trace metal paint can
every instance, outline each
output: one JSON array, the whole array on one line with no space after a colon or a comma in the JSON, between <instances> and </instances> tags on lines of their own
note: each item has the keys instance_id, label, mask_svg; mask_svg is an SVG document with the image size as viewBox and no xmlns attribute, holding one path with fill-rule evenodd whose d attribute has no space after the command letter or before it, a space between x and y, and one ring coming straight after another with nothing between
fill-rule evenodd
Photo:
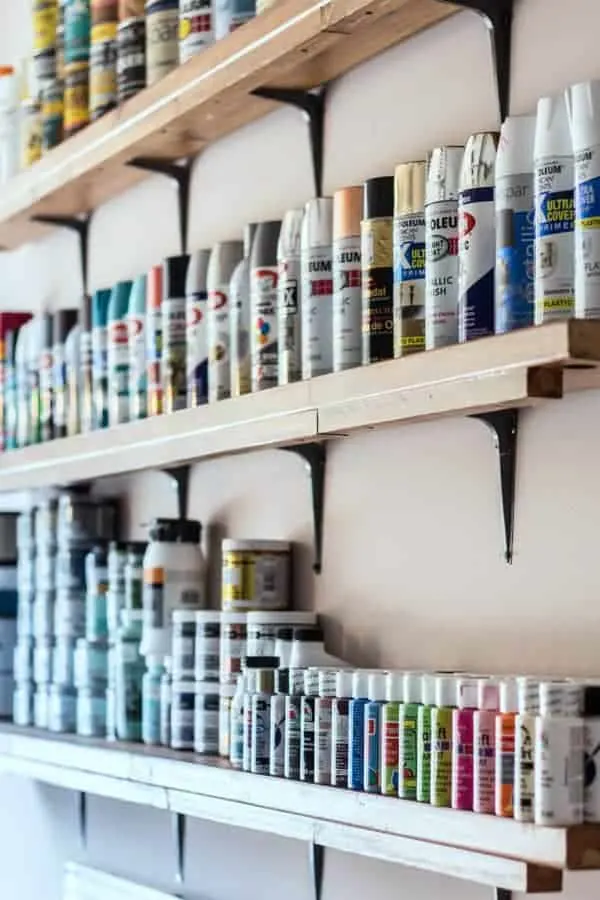
<instances>
[{"instance_id":1,"label":"metal paint can","mask_svg":"<svg viewBox=\"0 0 600 900\"><path fill-rule=\"evenodd\" d=\"M277 289L278 279L277 247L281 226L280 221L258 223L253 241L250 258L250 319L251 323L250 336L251 384L252 392L276 386L278 382L277 366L278 362L278 321L277 317L278 295Z\"/></svg>"},{"instance_id":2,"label":"metal paint can","mask_svg":"<svg viewBox=\"0 0 600 900\"><path fill-rule=\"evenodd\" d=\"M65 65L64 115L64 134L65 138L74 134L89 124L89 62L79 62Z\"/></svg>"},{"instance_id":3,"label":"metal paint can","mask_svg":"<svg viewBox=\"0 0 600 900\"><path fill-rule=\"evenodd\" d=\"M40 159L42 154L42 126L41 105L35 100L28 99L21 103L21 118L20 125L21 145L20 164L22 169L27 169Z\"/></svg>"},{"instance_id":4,"label":"metal paint can","mask_svg":"<svg viewBox=\"0 0 600 900\"><path fill-rule=\"evenodd\" d=\"M62 142L63 136L64 92L64 86L61 80L54 79L46 84L42 91L42 106L41 110L42 122L42 153L45 153Z\"/></svg>"},{"instance_id":5,"label":"metal paint can","mask_svg":"<svg viewBox=\"0 0 600 900\"><path fill-rule=\"evenodd\" d=\"M208 368L208 400L212 403L230 397L231 366L230 361L230 284L234 270L243 257L243 244L239 241L224 241L214 245L209 257L206 276L206 284L208 299L206 331Z\"/></svg>"},{"instance_id":6,"label":"metal paint can","mask_svg":"<svg viewBox=\"0 0 600 900\"><path fill-rule=\"evenodd\" d=\"M199 53L214 42L213 12L211 0L180 0L179 23L179 63L184 63Z\"/></svg>"},{"instance_id":7,"label":"metal paint can","mask_svg":"<svg viewBox=\"0 0 600 900\"><path fill-rule=\"evenodd\" d=\"M117 100L119 104L136 94L146 86L146 28L145 17L130 18L120 22L117 28L116 49Z\"/></svg>"},{"instance_id":8,"label":"metal paint can","mask_svg":"<svg viewBox=\"0 0 600 900\"><path fill-rule=\"evenodd\" d=\"M223 609L231 612L255 610L276 610L287 609L290 604L289 578L291 561L291 549L289 541L265 541L233 540L226 539L222 544L223 563L222 576L222 601Z\"/></svg>"},{"instance_id":9,"label":"metal paint can","mask_svg":"<svg viewBox=\"0 0 600 900\"><path fill-rule=\"evenodd\" d=\"M54 78L56 73L56 38L58 18L58 0L33 0L33 29L34 33L33 48L33 66L35 78L39 82Z\"/></svg>"},{"instance_id":10,"label":"metal paint can","mask_svg":"<svg viewBox=\"0 0 600 900\"><path fill-rule=\"evenodd\" d=\"M90 33L91 27L90 4L89 0L67 0L65 11L65 60L67 68L74 63L88 62L90 53Z\"/></svg>"},{"instance_id":11,"label":"metal paint can","mask_svg":"<svg viewBox=\"0 0 600 900\"><path fill-rule=\"evenodd\" d=\"M177 66L179 62L179 5L178 0L147 0L145 8L146 22L146 70L147 84L152 85L160 80Z\"/></svg>"},{"instance_id":12,"label":"metal paint can","mask_svg":"<svg viewBox=\"0 0 600 900\"><path fill-rule=\"evenodd\" d=\"M100 117L117 105L117 68L116 22L94 26L92 33L89 82L89 94L90 116L92 121ZM108 36L99 39L99 34Z\"/></svg>"}]
</instances>

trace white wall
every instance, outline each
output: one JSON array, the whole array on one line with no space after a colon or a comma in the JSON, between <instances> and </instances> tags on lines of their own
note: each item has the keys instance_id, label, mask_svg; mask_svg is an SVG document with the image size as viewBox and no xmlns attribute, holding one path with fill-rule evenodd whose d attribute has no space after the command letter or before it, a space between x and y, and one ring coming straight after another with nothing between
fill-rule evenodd
<instances>
[{"instance_id":1,"label":"white wall","mask_svg":"<svg viewBox=\"0 0 600 900\"><path fill-rule=\"evenodd\" d=\"M299 459L276 451L206 463L194 470L191 511L210 526L210 545L225 531L234 536L285 537L301 542L298 603L324 612L333 651L370 664L486 668L490 670L598 674L599 589L596 565L599 527L597 443L600 439L600 402L592 392L555 403L522 416L518 472L514 566L504 565L496 461L490 437L482 425L466 419L395 428L331 442L327 478L323 575L312 579L309 486ZM434 142L460 142L472 131L496 125L497 107L486 30L474 15L462 14L350 73L332 88L327 115L325 190L391 171L396 162L422 155ZM72 856L169 887L175 870L167 815L91 798L89 850L83 856L77 848L75 802L71 794L4 778L0 796L0 879L3 900L58 900L61 861ZM282 110L205 150L194 171L190 242L193 248L240 234L245 220L270 218L311 195L312 179L304 122L294 111ZM521 0L516 16L511 111L532 111L537 96L600 73L597 50L600 9L596 0ZM305 848L296 843L195 821L189 823L189 899L230 900L242 891L249 900L276 900L283 885L291 900L309 897ZM90 279L93 288L139 272L178 247L173 187L155 178L99 210L92 221ZM76 240L58 232L46 241L0 258L0 303L2 307L75 304L80 294ZM327 855L325 900L352 900L368 894L375 900L402 897L479 900L492 894L480 887L333 853ZM131 536L141 535L150 515L175 512L164 476L150 474L129 480ZM21 26L1 31L5 57L28 49L26 5L0 0L3 25L9 12ZM600 874L568 876L566 900L591 900L600 891Z\"/></svg>"}]
</instances>

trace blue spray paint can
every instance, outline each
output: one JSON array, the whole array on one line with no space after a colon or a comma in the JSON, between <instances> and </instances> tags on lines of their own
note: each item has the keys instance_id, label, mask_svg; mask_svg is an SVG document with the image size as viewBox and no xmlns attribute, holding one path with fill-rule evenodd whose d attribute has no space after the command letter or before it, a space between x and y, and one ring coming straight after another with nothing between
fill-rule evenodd
<instances>
[{"instance_id":1,"label":"blue spray paint can","mask_svg":"<svg viewBox=\"0 0 600 900\"><path fill-rule=\"evenodd\" d=\"M382 731L381 712L386 699L386 691L387 677L386 673L371 673L368 678L368 702L364 709L364 752L363 785L364 792L381 793L381 735Z\"/></svg>"},{"instance_id":2,"label":"blue spray paint can","mask_svg":"<svg viewBox=\"0 0 600 900\"><path fill-rule=\"evenodd\" d=\"M349 705L348 718L349 722L348 741L348 788L359 791L363 791L364 771L364 735L365 707L368 702L368 679L370 673L366 670L359 670L354 672L352 686L352 698Z\"/></svg>"},{"instance_id":3,"label":"blue spray paint can","mask_svg":"<svg viewBox=\"0 0 600 900\"><path fill-rule=\"evenodd\" d=\"M459 217L459 273L458 277L459 309L459 341L464 342L494 333L495 228L495 169L498 135L494 133L479 133L471 136L466 144L460 176L458 213Z\"/></svg>"},{"instance_id":4,"label":"blue spray paint can","mask_svg":"<svg viewBox=\"0 0 600 900\"><path fill-rule=\"evenodd\" d=\"M535 223L533 158L536 120L534 116L510 116L504 123L501 130L496 163L496 236L495 325L496 333L503 333L534 324Z\"/></svg>"}]
</instances>

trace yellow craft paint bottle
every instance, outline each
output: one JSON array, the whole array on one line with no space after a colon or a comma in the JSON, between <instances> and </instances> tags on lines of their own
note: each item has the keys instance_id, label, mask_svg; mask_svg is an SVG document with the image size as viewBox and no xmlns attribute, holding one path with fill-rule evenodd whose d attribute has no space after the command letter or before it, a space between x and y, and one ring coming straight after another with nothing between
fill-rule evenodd
<instances>
[{"instance_id":1,"label":"yellow craft paint bottle","mask_svg":"<svg viewBox=\"0 0 600 900\"><path fill-rule=\"evenodd\" d=\"M430 772L431 786L430 801L432 806L441 807L451 807L452 743L452 716L456 703L457 681L455 676L442 675L436 677L435 686L435 705L431 711L431 757Z\"/></svg>"}]
</instances>

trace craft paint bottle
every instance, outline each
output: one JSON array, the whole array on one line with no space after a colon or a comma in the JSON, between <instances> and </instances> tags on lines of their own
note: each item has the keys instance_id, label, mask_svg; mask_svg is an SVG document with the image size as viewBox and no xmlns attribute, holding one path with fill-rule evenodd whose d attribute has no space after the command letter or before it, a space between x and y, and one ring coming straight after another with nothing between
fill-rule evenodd
<instances>
[{"instance_id":1,"label":"craft paint bottle","mask_svg":"<svg viewBox=\"0 0 600 900\"><path fill-rule=\"evenodd\" d=\"M361 365L362 357L362 309L361 238L360 234L363 193L362 186L344 188L336 192L333 198L333 371L338 372Z\"/></svg>"},{"instance_id":2,"label":"craft paint bottle","mask_svg":"<svg viewBox=\"0 0 600 900\"><path fill-rule=\"evenodd\" d=\"M286 715L286 696L289 692L289 668L280 668L275 671L275 694L271 697L270 708L270 734L269 775L283 778L285 767L285 737Z\"/></svg>"},{"instance_id":3,"label":"craft paint bottle","mask_svg":"<svg viewBox=\"0 0 600 900\"><path fill-rule=\"evenodd\" d=\"M300 264L301 250L301 234L304 209L292 209L284 213L277 249L278 275L277 315L278 343L278 384L283 385L300 380L302 376L301 335L301 268Z\"/></svg>"},{"instance_id":4,"label":"craft paint bottle","mask_svg":"<svg viewBox=\"0 0 600 900\"><path fill-rule=\"evenodd\" d=\"M388 672L386 676L386 701L381 707L381 792L388 796L398 796L399 774L399 709L403 700L404 684L404 672Z\"/></svg>"},{"instance_id":5,"label":"craft paint bottle","mask_svg":"<svg viewBox=\"0 0 600 900\"><path fill-rule=\"evenodd\" d=\"M207 272L210 255L210 250L199 250L191 254L186 277L186 353L187 407L195 407L208 403L208 352L207 329Z\"/></svg>"},{"instance_id":6,"label":"craft paint bottle","mask_svg":"<svg viewBox=\"0 0 600 900\"><path fill-rule=\"evenodd\" d=\"M301 735L300 724L304 684L304 668L290 668L289 673L289 694L286 698L285 708L284 763L284 777L293 780L298 780L300 776L300 753Z\"/></svg>"},{"instance_id":7,"label":"craft paint bottle","mask_svg":"<svg viewBox=\"0 0 600 900\"><path fill-rule=\"evenodd\" d=\"M600 684L585 684L584 689L583 705L584 727L584 747L585 751L584 764L584 822L600 823L600 774L598 770L599 766L600 742Z\"/></svg>"},{"instance_id":8,"label":"craft paint bottle","mask_svg":"<svg viewBox=\"0 0 600 900\"><path fill-rule=\"evenodd\" d=\"M435 704L431 712L431 729L432 737L431 760L431 789L430 802L433 807L450 807L452 796L452 759L453 737L453 715L456 704L457 682L456 676L440 675L435 678Z\"/></svg>"},{"instance_id":9,"label":"craft paint bottle","mask_svg":"<svg viewBox=\"0 0 600 900\"><path fill-rule=\"evenodd\" d=\"M518 677L517 681L518 701L518 715L515 720L515 755L514 806L513 813L515 820L522 822L533 822L534 814L534 793L535 789L534 768L535 725L537 716L540 712L539 695L539 681L528 677Z\"/></svg>"},{"instance_id":10,"label":"craft paint bottle","mask_svg":"<svg viewBox=\"0 0 600 900\"><path fill-rule=\"evenodd\" d=\"M53 379L53 323L52 316L46 312L39 315L39 352L37 365L38 375L38 397L37 404L34 400L33 409L37 408L37 424L35 413L33 413L34 435L34 442L41 442L52 440L53 434L53 393L52 389Z\"/></svg>"},{"instance_id":11,"label":"craft paint bottle","mask_svg":"<svg viewBox=\"0 0 600 900\"><path fill-rule=\"evenodd\" d=\"M250 335L251 331L250 314L250 256L254 235L257 227L255 223L249 223L244 227L243 258L234 269L229 286L230 304L230 347L231 369L230 380L231 396L235 397L251 392L251 384Z\"/></svg>"},{"instance_id":12,"label":"craft paint bottle","mask_svg":"<svg viewBox=\"0 0 600 900\"><path fill-rule=\"evenodd\" d=\"M252 698L256 689L256 668L248 668L249 659L247 657L244 662L245 667L244 690L242 705L243 710L242 715L243 728L242 751L242 771L250 772L252 741Z\"/></svg>"},{"instance_id":13,"label":"craft paint bottle","mask_svg":"<svg viewBox=\"0 0 600 900\"><path fill-rule=\"evenodd\" d=\"M163 325L162 320L163 288L163 266L154 266L149 270L147 284L146 341L147 381L147 405L148 415L159 415L163 412L164 404L162 372Z\"/></svg>"},{"instance_id":14,"label":"craft paint bottle","mask_svg":"<svg viewBox=\"0 0 600 900\"><path fill-rule=\"evenodd\" d=\"M534 794L534 821L536 825L551 826L568 826L582 823L584 815L584 754L583 685L572 682L541 682L540 687L540 714L536 719L535 733Z\"/></svg>"},{"instance_id":15,"label":"craft paint bottle","mask_svg":"<svg viewBox=\"0 0 600 900\"><path fill-rule=\"evenodd\" d=\"M459 216L459 342L463 342L494 334L495 228L495 169L498 134L489 132L472 135L466 143L461 170L458 212Z\"/></svg>"},{"instance_id":16,"label":"craft paint bottle","mask_svg":"<svg viewBox=\"0 0 600 900\"><path fill-rule=\"evenodd\" d=\"M146 336L145 332L146 314L146 276L142 275L134 280L131 291L127 316L128 351L129 357L129 420L135 420L145 418L147 414L146 355Z\"/></svg>"},{"instance_id":17,"label":"craft paint bottle","mask_svg":"<svg viewBox=\"0 0 600 900\"><path fill-rule=\"evenodd\" d=\"M69 433L70 403L70 380L74 375L76 379L76 389L79 384L79 369L74 370L72 365L67 367L67 340L78 320L78 309L66 309L57 311L53 317L53 337L52 358L53 362L52 381L52 395L53 399L52 418L52 432L55 438L65 437Z\"/></svg>"},{"instance_id":18,"label":"craft paint bottle","mask_svg":"<svg viewBox=\"0 0 600 900\"><path fill-rule=\"evenodd\" d=\"M132 281L124 281L116 284L111 293L108 312L107 362L108 384L108 400L109 424L113 426L128 421L129 413L129 361L127 316L132 285Z\"/></svg>"},{"instance_id":19,"label":"craft paint bottle","mask_svg":"<svg viewBox=\"0 0 600 900\"><path fill-rule=\"evenodd\" d=\"M348 718L349 723L348 740L348 778L347 787L352 790L363 791L364 763L364 715L365 707L368 702L368 678L370 673L365 670L358 670L353 673L352 688L352 698L349 703Z\"/></svg>"},{"instance_id":20,"label":"craft paint bottle","mask_svg":"<svg viewBox=\"0 0 600 900\"><path fill-rule=\"evenodd\" d=\"M332 701L332 727L331 750L331 784L336 787L348 788L349 726L349 705L352 694L353 672L348 670L339 670L336 676L336 688L335 697Z\"/></svg>"},{"instance_id":21,"label":"craft paint bottle","mask_svg":"<svg viewBox=\"0 0 600 900\"><path fill-rule=\"evenodd\" d=\"M444 146L433 149L429 158L427 172L425 207L426 279L425 308L425 342L428 350L451 345L458 341L458 202L459 180L464 148L455 146Z\"/></svg>"},{"instance_id":22,"label":"craft paint bottle","mask_svg":"<svg viewBox=\"0 0 600 900\"><path fill-rule=\"evenodd\" d=\"M394 354L396 358L425 349L425 215L424 211L426 167L425 162L408 162L396 167L394 179L395 184L393 245L394 275L393 293L394 301Z\"/></svg>"},{"instance_id":23,"label":"craft paint bottle","mask_svg":"<svg viewBox=\"0 0 600 900\"><path fill-rule=\"evenodd\" d=\"M535 324L543 324L553 320L571 318L574 313L575 273L574 257L575 253L574 227L575 213L574 188L574 159L565 96L541 98L538 103L534 150L536 253L535 284Z\"/></svg>"},{"instance_id":24,"label":"craft paint bottle","mask_svg":"<svg viewBox=\"0 0 600 900\"><path fill-rule=\"evenodd\" d=\"M518 695L516 678L501 680L499 688L499 712L496 717L495 726L495 796L494 811L496 815L513 818L515 771L516 715L518 711Z\"/></svg>"},{"instance_id":25,"label":"craft paint bottle","mask_svg":"<svg viewBox=\"0 0 600 900\"><path fill-rule=\"evenodd\" d=\"M80 340L79 344L81 376L80 411L80 425L82 433L87 433L95 429L96 413L96 398L94 374L93 331L93 299L87 295L83 298Z\"/></svg>"},{"instance_id":26,"label":"craft paint bottle","mask_svg":"<svg viewBox=\"0 0 600 900\"><path fill-rule=\"evenodd\" d=\"M237 684L230 711L230 737L229 758L232 768L243 769L244 727L244 697L246 693L247 685L246 673L240 673L237 677Z\"/></svg>"},{"instance_id":27,"label":"craft paint bottle","mask_svg":"<svg viewBox=\"0 0 600 900\"><path fill-rule=\"evenodd\" d=\"M456 809L473 810L474 770L474 713L477 707L478 695L478 679L472 678L459 678L457 685L457 708L453 712L452 776L452 808Z\"/></svg>"},{"instance_id":28,"label":"craft paint bottle","mask_svg":"<svg viewBox=\"0 0 600 900\"><path fill-rule=\"evenodd\" d=\"M474 714L473 719L474 768L473 777L473 810L478 813L495 814L495 784L496 750L495 744L496 720L500 704L500 688L499 683L490 679L479 679L477 687L477 709Z\"/></svg>"},{"instance_id":29,"label":"craft paint bottle","mask_svg":"<svg viewBox=\"0 0 600 900\"><path fill-rule=\"evenodd\" d=\"M363 217L361 223L362 308L362 361L364 365L394 357L393 281L393 227L394 205L394 179L391 175L365 180L363 187Z\"/></svg>"},{"instance_id":30,"label":"craft paint bottle","mask_svg":"<svg viewBox=\"0 0 600 900\"><path fill-rule=\"evenodd\" d=\"M164 412L169 413L186 408L187 398L186 371L186 280L189 261L189 255L182 255L165 258L163 266L162 335L162 346L161 369L162 376Z\"/></svg>"},{"instance_id":31,"label":"craft paint bottle","mask_svg":"<svg viewBox=\"0 0 600 900\"><path fill-rule=\"evenodd\" d=\"M277 292L278 284L277 248L281 226L281 221L271 221L258 224L254 236L250 258L250 311L251 331L250 335L251 387L253 392L270 388L278 384L277 362L278 358L277 308L278 300Z\"/></svg>"},{"instance_id":32,"label":"craft paint bottle","mask_svg":"<svg viewBox=\"0 0 600 900\"><path fill-rule=\"evenodd\" d=\"M270 739L270 722L271 700L274 689L274 668L259 668L256 673L256 692L252 697L252 727L250 771L255 774L269 775Z\"/></svg>"},{"instance_id":33,"label":"craft paint bottle","mask_svg":"<svg viewBox=\"0 0 600 900\"><path fill-rule=\"evenodd\" d=\"M93 421L92 428L96 429L107 427L109 423L108 395L109 391L108 376L108 314L111 297L111 291L102 289L95 292L92 298L92 375L94 400L93 405Z\"/></svg>"},{"instance_id":34,"label":"craft paint bottle","mask_svg":"<svg viewBox=\"0 0 600 900\"><path fill-rule=\"evenodd\" d=\"M503 333L532 325L534 321L535 224L533 155L536 121L535 116L509 116L501 128L496 164L496 236L495 327L496 333Z\"/></svg>"},{"instance_id":35,"label":"craft paint bottle","mask_svg":"<svg viewBox=\"0 0 600 900\"><path fill-rule=\"evenodd\" d=\"M418 706L417 715L417 772L416 795L417 801L429 803L431 795L431 766L432 732L431 724L432 710L435 704L435 691L436 677L432 674L423 674L421 681L422 704Z\"/></svg>"},{"instance_id":36,"label":"craft paint bottle","mask_svg":"<svg viewBox=\"0 0 600 900\"><path fill-rule=\"evenodd\" d=\"M416 800L418 759L417 746L417 722L418 710L422 700L422 674L418 672L405 672L403 683L403 700L399 708L399 775L398 796L403 799Z\"/></svg>"},{"instance_id":37,"label":"craft paint bottle","mask_svg":"<svg viewBox=\"0 0 600 900\"><path fill-rule=\"evenodd\" d=\"M319 671L315 668L307 668L304 673L304 693L301 704L300 731L300 780L314 783L315 777L315 704L319 688Z\"/></svg>"},{"instance_id":38,"label":"craft paint bottle","mask_svg":"<svg viewBox=\"0 0 600 900\"><path fill-rule=\"evenodd\" d=\"M318 696L315 700L314 709L314 783L330 785L331 781L332 735L332 699L336 694L337 669L320 669L318 675Z\"/></svg>"},{"instance_id":39,"label":"craft paint bottle","mask_svg":"<svg viewBox=\"0 0 600 900\"><path fill-rule=\"evenodd\" d=\"M302 379L308 379L332 372L333 362L332 335L333 270L332 259L333 204L332 198L317 198L306 203L301 232L301 333Z\"/></svg>"},{"instance_id":40,"label":"craft paint bottle","mask_svg":"<svg viewBox=\"0 0 600 900\"><path fill-rule=\"evenodd\" d=\"M573 86L567 96L569 101L575 170L575 314L577 318L600 318L600 81L592 81Z\"/></svg>"},{"instance_id":41,"label":"craft paint bottle","mask_svg":"<svg viewBox=\"0 0 600 900\"><path fill-rule=\"evenodd\" d=\"M368 701L364 709L364 759L363 788L365 792L382 793L382 778L383 774L382 759L382 741L383 737L382 710L386 702L387 688L387 673L380 672L370 674L368 678Z\"/></svg>"}]
</instances>

